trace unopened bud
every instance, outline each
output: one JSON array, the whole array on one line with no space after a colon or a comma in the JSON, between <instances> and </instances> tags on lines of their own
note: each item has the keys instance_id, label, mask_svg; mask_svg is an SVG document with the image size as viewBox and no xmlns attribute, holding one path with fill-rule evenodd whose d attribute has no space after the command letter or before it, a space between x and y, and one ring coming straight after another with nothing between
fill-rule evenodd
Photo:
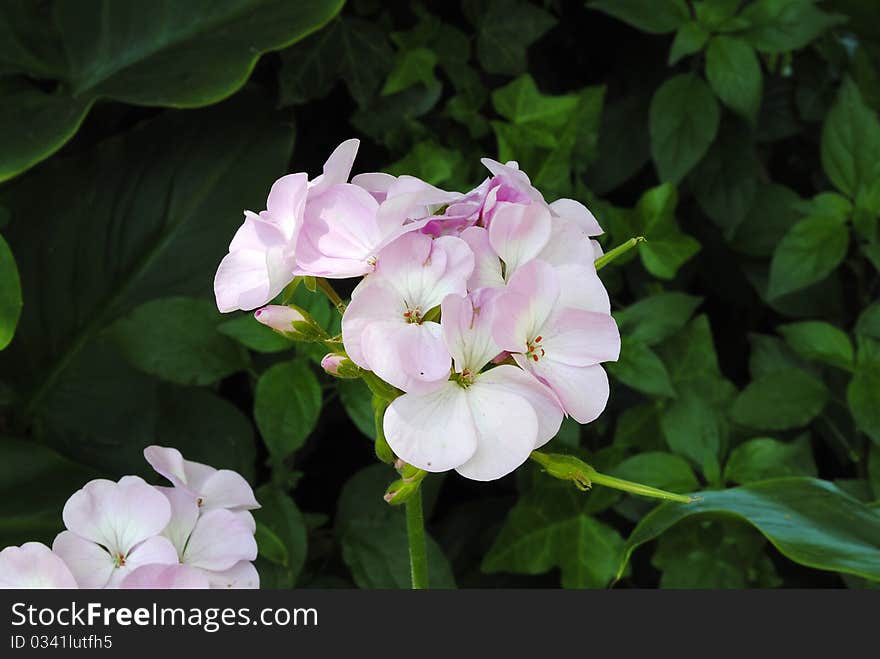
<instances>
[{"instance_id":1,"label":"unopened bud","mask_svg":"<svg viewBox=\"0 0 880 659\"><path fill-rule=\"evenodd\" d=\"M256 311L254 315L256 320L288 338L297 341L319 341L329 338L327 334L311 317L308 313L293 305L269 305Z\"/></svg>"},{"instance_id":2,"label":"unopened bud","mask_svg":"<svg viewBox=\"0 0 880 659\"><path fill-rule=\"evenodd\" d=\"M328 374L341 379L355 379L361 377L361 369L349 359L346 355L335 353L329 353L321 359L321 366Z\"/></svg>"},{"instance_id":3,"label":"unopened bud","mask_svg":"<svg viewBox=\"0 0 880 659\"><path fill-rule=\"evenodd\" d=\"M410 478L403 478L393 482L387 489L384 496L384 500L391 505L399 505L406 502L410 497L418 491L422 481L426 477L428 472L421 470L417 470Z\"/></svg>"}]
</instances>

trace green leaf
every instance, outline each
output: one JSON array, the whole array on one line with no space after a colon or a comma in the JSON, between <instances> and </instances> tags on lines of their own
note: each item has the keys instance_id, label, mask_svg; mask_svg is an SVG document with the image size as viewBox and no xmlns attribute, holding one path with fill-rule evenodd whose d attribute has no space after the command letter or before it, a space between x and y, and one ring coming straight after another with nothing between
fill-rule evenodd
<instances>
[{"instance_id":1,"label":"green leaf","mask_svg":"<svg viewBox=\"0 0 880 659\"><path fill-rule=\"evenodd\" d=\"M250 312L227 321L221 322L217 327L217 331L223 335L233 339L243 346L260 353L276 353L292 348L294 343L290 340L257 321Z\"/></svg>"},{"instance_id":2,"label":"green leaf","mask_svg":"<svg viewBox=\"0 0 880 659\"><path fill-rule=\"evenodd\" d=\"M799 290L824 279L838 266L845 256L849 245L849 234L846 224L836 217L823 215L804 218L790 228L776 248L771 263L767 294L770 299L777 299L789 293Z\"/></svg>"},{"instance_id":3,"label":"green leaf","mask_svg":"<svg viewBox=\"0 0 880 659\"><path fill-rule=\"evenodd\" d=\"M443 147L432 140L417 143L403 158L393 163L386 168L387 172L393 175L405 175L415 176L433 185L440 185L456 178L462 171L467 169L467 164L459 151Z\"/></svg>"},{"instance_id":4,"label":"green leaf","mask_svg":"<svg viewBox=\"0 0 880 659\"><path fill-rule=\"evenodd\" d=\"M509 514L499 534L482 563L482 570L486 573L510 572L520 574L542 574L557 566L561 571L561 583L564 588L603 588L613 578L623 542L617 531L585 513L584 508L588 497L566 483L550 484L545 482L520 498Z\"/></svg>"},{"instance_id":5,"label":"green leaf","mask_svg":"<svg viewBox=\"0 0 880 659\"><path fill-rule=\"evenodd\" d=\"M80 488L89 480L98 476L97 472L75 463L36 443L0 436L0 516L0 542L3 546L18 545L30 541L38 541L50 544L56 534L64 528L61 512L65 502L73 492Z\"/></svg>"},{"instance_id":6,"label":"green leaf","mask_svg":"<svg viewBox=\"0 0 880 659\"><path fill-rule=\"evenodd\" d=\"M788 231L802 216L796 208L801 199L794 191L782 185L759 183L756 189L753 202L736 229L732 244L735 249L750 256L763 257L769 256Z\"/></svg>"},{"instance_id":7,"label":"green leaf","mask_svg":"<svg viewBox=\"0 0 880 659\"><path fill-rule=\"evenodd\" d=\"M752 47L735 37L714 36L709 43L706 56L706 75L713 89L724 104L754 124L761 104L762 88L762 75L760 63Z\"/></svg>"},{"instance_id":8,"label":"green leaf","mask_svg":"<svg viewBox=\"0 0 880 659\"><path fill-rule=\"evenodd\" d=\"M644 298L613 314L621 333L633 340L642 342L647 345L654 345L671 336L684 327L702 301L701 297L688 295L680 292L671 291L658 293Z\"/></svg>"},{"instance_id":9,"label":"green leaf","mask_svg":"<svg viewBox=\"0 0 880 659\"><path fill-rule=\"evenodd\" d=\"M812 453L809 436L805 434L790 442L782 442L775 439L762 437L749 440L738 446L731 452L724 469L724 481L742 484L772 478L792 476L817 476L817 470Z\"/></svg>"},{"instance_id":10,"label":"green leaf","mask_svg":"<svg viewBox=\"0 0 880 659\"><path fill-rule=\"evenodd\" d=\"M259 561L258 566L262 588L293 588L305 562L308 548L306 524L302 514L292 499L285 493L270 484L266 484L256 491L256 497L262 508L252 511L258 525L258 546L262 557L269 558L265 552L270 551L274 559L285 559L279 563ZM259 533L260 526L267 532L263 534ZM268 540L268 533L275 537Z\"/></svg>"},{"instance_id":11,"label":"green leaf","mask_svg":"<svg viewBox=\"0 0 880 659\"><path fill-rule=\"evenodd\" d=\"M602 113L597 149L597 157L586 173L586 180L589 188L599 195L606 194L636 174L650 158L650 141L648 127L648 115L649 95L648 90L638 90L634 93L618 100L609 99Z\"/></svg>"},{"instance_id":12,"label":"green leaf","mask_svg":"<svg viewBox=\"0 0 880 659\"><path fill-rule=\"evenodd\" d=\"M846 333L829 323L821 321L803 321L780 326L778 330L795 352L805 359L824 362L845 369L851 369L854 361L854 353L851 341Z\"/></svg>"},{"instance_id":13,"label":"green leaf","mask_svg":"<svg viewBox=\"0 0 880 659\"><path fill-rule=\"evenodd\" d=\"M720 477L719 455L728 430L727 422L709 400L690 390L685 390L661 413L660 425L667 444L673 452L688 458L697 464L710 482L717 482Z\"/></svg>"},{"instance_id":14,"label":"green leaf","mask_svg":"<svg viewBox=\"0 0 880 659\"><path fill-rule=\"evenodd\" d=\"M261 96L245 92L225 103L207 110L165 114L71 157L56 159L32 174L0 189L0 204L28 222L13 222L5 232L18 260L25 301L15 348L0 353L0 372L15 374L14 383L31 393L26 412L36 412L68 366L114 320L145 301L171 295L210 296L213 273L241 219L238 208L263 208L270 182L286 168L293 135Z\"/></svg>"},{"instance_id":15,"label":"green leaf","mask_svg":"<svg viewBox=\"0 0 880 659\"><path fill-rule=\"evenodd\" d=\"M516 75L522 73L526 67L526 49L548 31L557 21L552 15L533 4L524 0L488 0L485 4L486 8L477 25L477 55L484 70L489 73Z\"/></svg>"},{"instance_id":16,"label":"green leaf","mask_svg":"<svg viewBox=\"0 0 880 659\"><path fill-rule=\"evenodd\" d=\"M661 180L677 183L694 167L707 152L718 130L720 119L720 110L717 102L709 87L698 77L692 74L681 74L668 79L655 93L650 105L650 122L651 152Z\"/></svg>"},{"instance_id":17,"label":"green leaf","mask_svg":"<svg viewBox=\"0 0 880 659\"><path fill-rule=\"evenodd\" d=\"M648 346L643 343L624 337L619 360L607 364L608 371L618 380L638 391L651 395L670 397L675 397L675 392L665 366L658 356Z\"/></svg>"},{"instance_id":18,"label":"green leaf","mask_svg":"<svg viewBox=\"0 0 880 659\"><path fill-rule=\"evenodd\" d=\"M880 124L875 113L865 105L855 84L847 77L842 84L836 100L823 125L821 148L822 165L827 175L838 189L851 198L857 200L876 180L880 172Z\"/></svg>"},{"instance_id":19,"label":"green leaf","mask_svg":"<svg viewBox=\"0 0 880 659\"><path fill-rule=\"evenodd\" d=\"M847 401L857 425L874 442L880 446L880 407L878 403L880 399L880 353L866 358L860 358L856 371L847 388Z\"/></svg>"},{"instance_id":20,"label":"green leaf","mask_svg":"<svg viewBox=\"0 0 880 659\"><path fill-rule=\"evenodd\" d=\"M493 105L498 113L516 125L534 123L551 128L559 128L565 125L578 103L577 94L568 94L556 96L542 94L538 89L531 75L523 74L504 86L493 91L491 96Z\"/></svg>"},{"instance_id":21,"label":"green leaf","mask_svg":"<svg viewBox=\"0 0 880 659\"><path fill-rule=\"evenodd\" d=\"M690 21L678 28L672 44L667 64L673 66L684 57L695 54L701 51L708 41L710 35L704 28L694 21Z\"/></svg>"},{"instance_id":22,"label":"green leaf","mask_svg":"<svg viewBox=\"0 0 880 659\"><path fill-rule=\"evenodd\" d=\"M262 437L273 459L279 462L301 447L316 425L321 410L322 398L321 388L311 368L306 361L299 359L275 364L261 376L257 383L254 404L254 415Z\"/></svg>"},{"instance_id":23,"label":"green leaf","mask_svg":"<svg viewBox=\"0 0 880 659\"><path fill-rule=\"evenodd\" d=\"M7 347L12 340L19 320L23 303L19 275L15 260L11 250L4 238L0 234L0 351Z\"/></svg>"},{"instance_id":24,"label":"green leaf","mask_svg":"<svg viewBox=\"0 0 880 659\"><path fill-rule=\"evenodd\" d=\"M390 95L406 89L419 83L427 87L439 84L434 74L434 69L437 63L437 55L432 50L423 47L404 51L398 53L393 67L381 91L381 95Z\"/></svg>"},{"instance_id":25,"label":"green leaf","mask_svg":"<svg viewBox=\"0 0 880 659\"><path fill-rule=\"evenodd\" d=\"M628 539L618 574L622 573L631 554L637 547L656 538L679 522L688 518L740 519L755 527L786 557L805 566L857 575L880 581L880 515L828 482L809 478L785 478L765 481L727 490L701 492L702 500L689 504L664 503L641 520Z\"/></svg>"},{"instance_id":26,"label":"green leaf","mask_svg":"<svg viewBox=\"0 0 880 659\"><path fill-rule=\"evenodd\" d=\"M749 26L742 34L743 38L760 51L768 53L779 53L801 49L813 41L829 28L845 20L842 16L825 13L816 7L813 0L757 0L744 8L741 17L746 20Z\"/></svg>"},{"instance_id":27,"label":"green leaf","mask_svg":"<svg viewBox=\"0 0 880 659\"><path fill-rule=\"evenodd\" d=\"M257 522L255 533L255 538L257 542L259 552L259 556L263 557L275 564L282 566L287 566L289 559L288 551L282 540L270 529L261 523Z\"/></svg>"},{"instance_id":28,"label":"green leaf","mask_svg":"<svg viewBox=\"0 0 880 659\"><path fill-rule=\"evenodd\" d=\"M733 420L742 425L757 429L780 430L805 426L821 412L829 398L829 391L823 383L800 369L790 368L770 372L751 382L740 394L734 403L731 411Z\"/></svg>"},{"instance_id":29,"label":"green leaf","mask_svg":"<svg viewBox=\"0 0 880 659\"><path fill-rule=\"evenodd\" d=\"M675 187L670 182L643 192L635 210L638 221L638 231L646 237L646 242L639 245L639 255L645 268L656 277L667 279L673 278L679 267L699 251L700 246L698 242L680 231L676 223L674 215L678 197Z\"/></svg>"},{"instance_id":30,"label":"green leaf","mask_svg":"<svg viewBox=\"0 0 880 659\"><path fill-rule=\"evenodd\" d=\"M340 399L349 417L358 429L369 439L374 439L376 430L372 400L373 395L363 380L357 379L340 380L336 383Z\"/></svg>"},{"instance_id":31,"label":"green leaf","mask_svg":"<svg viewBox=\"0 0 880 659\"><path fill-rule=\"evenodd\" d=\"M174 0L145 4L84 0L78 3L56 2L47 7L20 8L7 2L0 10L0 22L7 25L5 38L0 43L0 59L10 72L57 82L58 94L48 94L23 83L5 81L0 89L0 141L5 145L0 162L0 181L8 179L56 151L73 135L94 101L104 98L138 105L194 108L218 102L242 88L262 53L288 46L319 28L337 13L343 4L340 0L312 0L294 5L282 0L265 0L243 4L238 0L196 0L184 3Z\"/></svg>"},{"instance_id":32,"label":"green leaf","mask_svg":"<svg viewBox=\"0 0 880 659\"><path fill-rule=\"evenodd\" d=\"M690 17L687 5L683 0L656 0L648 4L641 0L593 0L586 3L589 8L604 12L645 32L657 34L672 32L685 23Z\"/></svg>"},{"instance_id":33,"label":"green leaf","mask_svg":"<svg viewBox=\"0 0 880 659\"><path fill-rule=\"evenodd\" d=\"M351 96L363 108L377 92L391 69L393 62L393 54L388 39L387 31L377 24L350 16L340 16L312 36L281 52L281 67L279 73L279 85L282 106L301 104L328 95L341 77Z\"/></svg>"},{"instance_id":34,"label":"green leaf","mask_svg":"<svg viewBox=\"0 0 880 659\"><path fill-rule=\"evenodd\" d=\"M408 541L403 506L389 506L382 497L388 484L397 477L397 473L386 465L372 465L356 473L345 485L339 498L335 523L335 531L341 545L343 560L350 570L357 586L361 588L390 588L407 589L411 587ZM455 588L455 582L450 565L436 541L428 534L427 543L429 584L431 588ZM425 495L426 513L430 509L428 491ZM421 486L425 490L430 480L425 480Z\"/></svg>"},{"instance_id":35,"label":"green leaf","mask_svg":"<svg viewBox=\"0 0 880 659\"><path fill-rule=\"evenodd\" d=\"M209 385L249 366L246 352L236 343L218 332L217 327L222 318L213 303L199 299L177 297L157 299L142 305L113 324L108 331L126 359L138 369L171 382L184 385Z\"/></svg>"}]
</instances>

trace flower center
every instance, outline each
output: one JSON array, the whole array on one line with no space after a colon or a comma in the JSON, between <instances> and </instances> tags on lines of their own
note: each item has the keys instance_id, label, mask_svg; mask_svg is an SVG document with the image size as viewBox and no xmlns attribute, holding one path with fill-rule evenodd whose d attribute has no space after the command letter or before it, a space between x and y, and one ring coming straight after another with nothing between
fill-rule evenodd
<instances>
[{"instance_id":1,"label":"flower center","mask_svg":"<svg viewBox=\"0 0 880 659\"><path fill-rule=\"evenodd\" d=\"M377 263L377 256L374 255L369 257L366 261L366 262L374 271Z\"/></svg>"},{"instance_id":2,"label":"flower center","mask_svg":"<svg viewBox=\"0 0 880 659\"><path fill-rule=\"evenodd\" d=\"M114 563L117 568L124 567L126 564L126 560L125 556L118 552L114 557Z\"/></svg>"},{"instance_id":3,"label":"flower center","mask_svg":"<svg viewBox=\"0 0 880 659\"><path fill-rule=\"evenodd\" d=\"M527 348L526 357L537 363L541 358L545 356L545 351L541 345L543 338L540 334L533 340L527 343Z\"/></svg>"},{"instance_id":4,"label":"flower center","mask_svg":"<svg viewBox=\"0 0 880 659\"><path fill-rule=\"evenodd\" d=\"M461 373L453 373L451 379L464 389L467 389L475 380L477 374L472 372L470 369L465 368Z\"/></svg>"},{"instance_id":5,"label":"flower center","mask_svg":"<svg viewBox=\"0 0 880 659\"><path fill-rule=\"evenodd\" d=\"M415 307L407 310L403 315L405 320L410 323L415 324L421 324L423 319L423 312L420 306Z\"/></svg>"},{"instance_id":6,"label":"flower center","mask_svg":"<svg viewBox=\"0 0 880 659\"><path fill-rule=\"evenodd\" d=\"M198 507L202 507L204 503L204 501L203 497L198 497L197 500L197 505Z\"/></svg>"}]
</instances>

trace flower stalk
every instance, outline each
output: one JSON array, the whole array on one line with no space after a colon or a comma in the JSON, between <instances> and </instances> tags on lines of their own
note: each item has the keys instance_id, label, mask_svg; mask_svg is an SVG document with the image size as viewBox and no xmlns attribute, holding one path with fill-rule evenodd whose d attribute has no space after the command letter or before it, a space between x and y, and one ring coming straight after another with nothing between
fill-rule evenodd
<instances>
[{"instance_id":1,"label":"flower stalk","mask_svg":"<svg viewBox=\"0 0 880 659\"><path fill-rule=\"evenodd\" d=\"M610 263L641 243L647 240L642 236L636 236L617 246L595 260L594 264L597 271Z\"/></svg>"}]
</instances>

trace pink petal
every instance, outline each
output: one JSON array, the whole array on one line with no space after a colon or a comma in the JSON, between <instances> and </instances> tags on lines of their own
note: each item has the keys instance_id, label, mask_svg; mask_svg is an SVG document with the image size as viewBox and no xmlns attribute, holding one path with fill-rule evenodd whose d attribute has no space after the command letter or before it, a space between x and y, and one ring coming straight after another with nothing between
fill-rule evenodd
<instances>
[{"instance_id":1,"label":"pink petal","mask_svg":"<svg viewBox=\"0 0 880 659\"><path fill-rule=\"evenodd\" d=\"M246 561L242 561L231 568L220 572L206 571L202 571L208 579L212 589L258 589L260 584L259 575L252 563Z\"/></svg>"},{"instance_id":2,"label":"pink petal","mask_svg":"<svg viewBox=\"0 0 880 659\"><path fill-rule=\"evenodd\" d=\"M464 297L454 294L448 295L443 301L441 307L441 323L445 343L453 358L455 371L460 373L467 369L475 375L501 351L492 335L494 301L502 291L498 289L485 288Z\"/></svg>"},{"instance_id":3,"label":"pink petal","mask_svg":"<svg viewBox=\"0 0 880 659\"><path fill-rule=\"evenodd\" d=\"M484 380L481 375L467 390L467 398L477 431L477 448L468 461L456 468L457 472L469 479L481 481L495 480L510 473L526 461L536 444L538 433L538 419L535 411L527 399Z\"/></svg>"},{"instance_id":4,"label":"pink petal","mask_svg":"<svg viewBox=\"0 0 880 659\"><path fill-rule=\"evenodd\" d=\"M106 588L119 588L124 579L132 572L142 566L154 564L176 565L179 561L177 551L169 539L163 536L155 536L147 539L131 550L125 558L125 565L114 568Z\"/></svg>"},{"instance_id":5,"label":"pink petal","mask_svg":"<svg viewBox=\"0 0 880 659\"><path fill-rule=\"evenodd\" d=\"M396 181L396 177L386 173L377 172L358 174L351 179L351 183L365 189L381 204L386 198L391 185Z\"/></svg>"},{"instance_id":6,"label":"pink petal","mask_svg":"<svg viewBox=\"0 0 880 659\"><path fill-rule=\"evenodd\" d=\"M138 543L161 532L170 520L171 514L170 504L164 495L137 476L125 476L117 483L102 479L93 480L71 496L65 504L62 516L67 529L86 539L104 546L112 553L125 555Z\"/></svg>"},{"instance_id":7,"label":"pink petal","mask_svg":"<svg viewBox=\"0 0 880 659\"><path fill-rule=\"evenodd\" d=\"M69 531L63 531L54 539L52 551L64 561L80 588L89 589L97 589L104 588L108 583L115 569L114 560L107 551L94 542L85 539Z\"/></svg>"},{"instance_id":8,"label":"pink petal","mask_svg":"<svg viewBox=\"0 0 880 659\"><path fill-rule=\"evenodd\" d=\"M529 204L499 203L489 228L489 237L492 248L505 263L510 273L536 257L546 245L550 237L551 229L550 212L540 204Z\"/></svg>"},{"instance_id":9,"label":"pink petal","mask_svg":"<svg viewBox=\"0 0 880 659\"><path fill-rule=\"evenodd\" d=\"M63 560L42 543L28 542L19 547L11 546L0 551L0 589L20 588L33 589L74 589L78 587L76 580Z\"/></svg>"},{"instance_id":10,"label":"pink petal","mask_svg":"<svg viewBox=\"0 0 880 659\"><path fill-rule=\"evenodd\" d=\"M515 394L528 402L537 415L538 427L536 442L532 448L538 448L546 443L558 433L564 416L564 412L561 403L552 391L531 374L517 367L510 365L501 365L479 375L479 382L487 386Z\"/></svg>"},{"instance_id":11,"label":"pink petal","mask_svg":"<svg viewBox=\"0 0 880 659\"><path fill-rule=\"evenodd\" d=\"M571 199L562 198L548 205L554 214L572 222L587 236L595 236L603 234L603 230L591 212L581 203Z\"/></svg>"},{"instance_id":12,"label":"pink petal","mask_svg":"<svg viewBox=\"0 0 880 659\"><path fill-rule=\"evenodd\" d=\"M287 240L293 239L301 225L306 201L309 193L307 175L302 173L283 176L273 184L267 199L267 211L271 220L281 231Z\"/></svg>"},{"instance_id":13,"label":"pink petal","mask_svg":"<svg viewBox=\"0 0 880 659\"><path fill-rule=\"evenodd\" d=\"M208 570L222 571L230 568L241 560L250 561L255 560L257 555L257 547L253 531L242 517L228 510L217 509L203 513L192 532L181 560L185 564Z\"/></svg>"},{"instance_id":14,"label":"pink petal","mask_svg":"<svg viewBox=\"0 0 880 659\"><path fill-rule=\"evenodd\" d=\"M467 400L466 391L455 382L447 382L435 391L425 395L406 394L395 399L387 409L384 418L384 428L387 441L396 455L408 463L430 472L441 472L458 467L466 462L474 453L477 447L477 432Z\"/></svg>"},{"instance_id":15,"label":"pink petal","mask_svg":"<svg viewBox=\"0 0 880 659\"><path fill-rule=\"evenodd\" d=\"M512 352L525 352L527 343L537 336L556 305L560 292L558 276L553 267L539 260L533 260L516 271L510 279L503 295L499 296L496 305L493 333L495 340L502 349Z\"/></svg>"},{"instance_id":16,"label":"pink petal","mask_svg":"<svg viewBox=\"0 0 880 659\"><path fill-rule=\"evenodd\" d=\"M407 309L398 292L386 282L375 280L371 277L363 281L354 291L351 302L343 313L342 326L343 345L350 359L360 367L370 369L362 348L362 334L371 323L395 321L402 318Z\"/></svg>"},{"instance_id":17,"label":"pink petal","mask_svg":"<svg viewBox=\"0 0 880 659\"><path fill-rule=\"evenodd\" d=\"M259 508L260 504L256 500L253 490L247 480L237 472L225 469L220 469L211 474L205 481L200 490L203 511L220 508L234 510L250 510Z\"/></svg>"},{"instance_id":18,"label":"pink petal","mask_svg":"<svg viewBox=\"0 0 880 659\"><path fill-rule=\"evenodd\" d=\"M616 361L619 356L621 341L619 331L613 317L607 314L568 308L563 308L552 315L544 327L541 346L545 351L548 358L575 366L586 366L605 361Z\"/></svg>"},{"instance_id":19,"label":"pink petal","mask_svg":"<svg viewBox=\"0 0 880 659\"><path fill-rule=\"evenodd\" d=\"M422 393L435 389L449 378L451 365L451 357L443 341L441 326L435 322L424 322L420 325L400 321L372 323L362 333L361 344L367 367L385 381L406 392Z\"/></svg>"},{"instance_id":20,"label":"pink petal","mask_svg":"<svg viewBox=\"0 0 880 659\"><path fill-rule=\"evenodd\" d=\"M595 260L593 247L590 240L574 223L562 218L552 218L550 238L545 246L536 257L554 266L573 264L584 266L591 266Z\"/></svg>"},{"instance_id":21,"label":"pink petal","mask_svg":"<svg viewBox=\"0 0 880 659\"><path fill-rule=\"evenodd\" d=\"M210 583L206 575L194 568L184 565L173 565L153 564L139 567L126 576L120 584L120 589L210 589Z\"/></svg>"},{"instance_id":22,"label":"pink petal","mask_svg":"<svg viewBox=\"0 0 880 659\"><path fill-rule=\"evenodd\" d=\"M163 531L162 534L170 540L175 547L178 557L182 555L187 542L199 518L200 512L196 495L180 488L157 487L166 497L169 501L172 513L170 521Z\"/></svg>"},{"instance_id":23,"label":"pink petal","mask_svg":"<svg viewBox=\"0 0 880 659\"><path fill-rule=\"evenodd\" d=\"M588 265L576 265L572 264L555 267L559 279L560 287L560 295L557 303L558 307L567 307L606 314L610 314L610 300L606 289L591 261Z\"/></svg>"},{"instance_id":24,"label":"pink petal","mask_svg":"<svg viewBox=\"0 0 880 659\"><path fill-rule=\"evenodd\" d=\"M609 396L609 385L607 375L600 365L586 366L574 366L544 358L536 363L531 362L521 355L514 355L515 360L523 367L531 371L550 387L562 403L566 413L580 423L588 423L596 419L605 409Z\"/></svg>"},{"instance_id":25,"label":"pink petal","mask_svg":"<svg viewBox=\"0 0 880 659\"><path fill-rule=\"evenodd\" d=\"M272 248L286 245L288 240L281 228L271 221L250 211L245 211L245 220L234 236L229 247L229 252L233 252L245 250L250 250L263 253Z\"/></svg>"},{"instance_id":26,"label":"pink petal","mask_svg":"<svg viewBox=\"0 0 880 659\"><path fill-rule=\"evenodd\" d=\"M198 496L203 485L208 478L217 471L212 467L196 462L185 460L180 452L175 448L152 445L145 448L143 453L146 460L155 471L166 478L177 487L186 489L193 494Z\"/></svg>"},{"instance_id":27,"label":"pink petal","mask_svg":"<svg viewBox=\"0 0 880 659\"><path fill-rule=\"evenodd\" d=\"M467 283L468 289L473 290L486 287L503 287L505 283L502 274L502 266L500 258L491 247L488 230L476 226L465 229L461 234L461 239L465 241L474 253L475 263L473 272Z\"/></svg>"},{"instance_id":28,"label":"pink petal","mask_svg":"<svg viewBox=\"0 0 880 659\"><path fill-rule=\"evenodd\" d=\"M323 166L323 173L314 179L311 183L309 193L312 198L324 193L334 185L347 183L360 143L358 139L350 139L341 143L331 154Z\"/></svg>"}]
</instances>

